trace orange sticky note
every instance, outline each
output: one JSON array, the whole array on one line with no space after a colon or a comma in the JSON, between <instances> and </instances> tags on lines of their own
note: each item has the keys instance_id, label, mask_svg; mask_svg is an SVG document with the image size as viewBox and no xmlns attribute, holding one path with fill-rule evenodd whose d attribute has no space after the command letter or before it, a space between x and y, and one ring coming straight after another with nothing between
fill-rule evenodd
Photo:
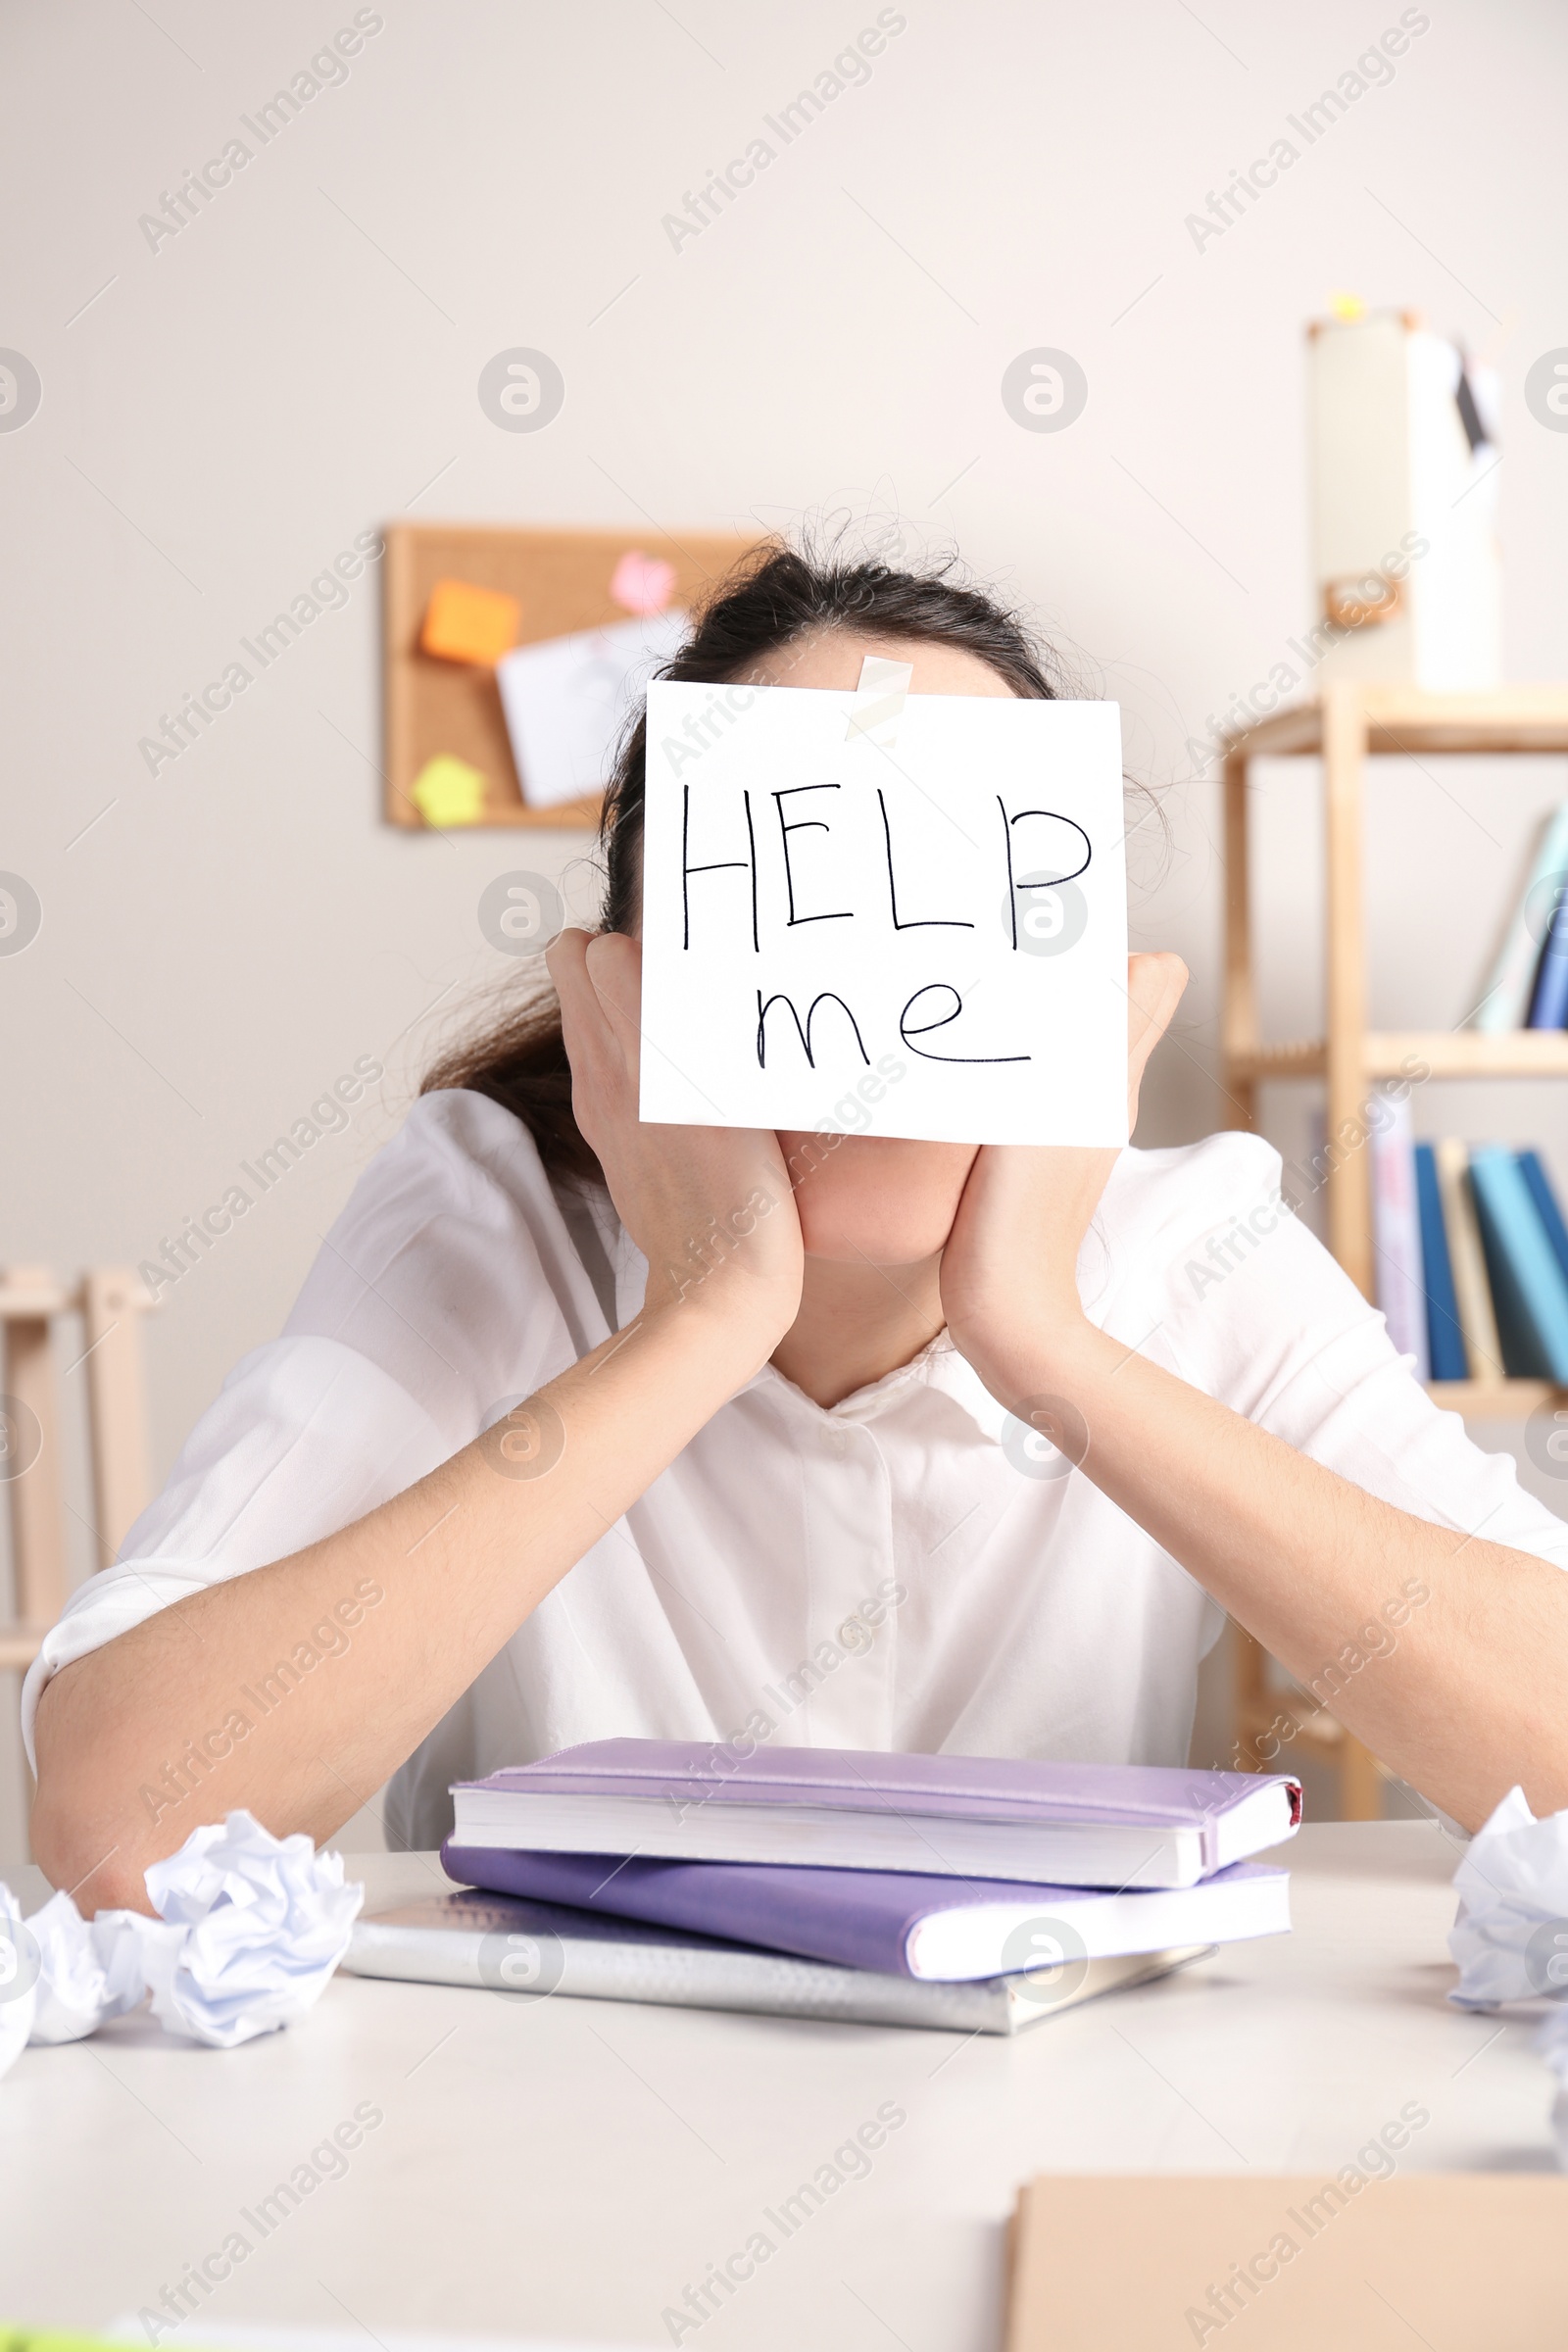
<instances>
[{"instance_id":1,"label":"orange sticky note","mask_svg":"<svg viewBox=\"0 0 1568 2352\"><path fill-rule=\"evenodd\" d=\"M437 583L430 594L419 641L423 653L491 668L515 643L520 614L519 601L510 595L459 580L447 579Z\"/></svg>"}]
</instances>

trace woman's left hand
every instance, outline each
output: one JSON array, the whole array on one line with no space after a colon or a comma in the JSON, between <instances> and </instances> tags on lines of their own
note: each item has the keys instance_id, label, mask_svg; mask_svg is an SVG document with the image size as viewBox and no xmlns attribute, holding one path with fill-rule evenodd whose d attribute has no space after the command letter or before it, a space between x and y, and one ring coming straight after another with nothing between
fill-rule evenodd
<instances>
[{"instance_id":1,"label":"woman's left hand","mask_svg":"<svg viewBox=\"0 0 1568 2352\"><path fill-rule=\"evenodd\" d=\"M1009 1409L1044 1384L1054 1349L1071 1338L1083 1320L1074 1272L1081 1244L1119 1153L1115 1149L985 1146L974 1159L941 1261L941 1296L950 1335L995 1396ZM1128 1055L1129 1134L1136 1124L1140 1087L1150 1056L1173 1017L1189 974L1175 954L1136 954L1128 958Z\"/></svg>"}]
</instances>

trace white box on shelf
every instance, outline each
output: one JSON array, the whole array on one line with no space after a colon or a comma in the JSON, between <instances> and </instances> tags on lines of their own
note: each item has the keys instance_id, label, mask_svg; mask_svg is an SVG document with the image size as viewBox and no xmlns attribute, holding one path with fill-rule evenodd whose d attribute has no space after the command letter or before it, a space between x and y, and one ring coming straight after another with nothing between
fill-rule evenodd
<instances>
[{"instance_id":1,"label":"white box on shelf","mask_svg":"<svg viewBox=\"0 0 1568 2352\"><path fill-rule=\"evenodd\" d=\"M1314 642L1322 651L1320 675L1408 682L1433 691L1483 689L1501 683L1500 566L1496 528L1496 379L1492 370L1468 368L1458 348L1401 313L1380 313L1353 319L1317 322L1309 332Z\"/></svg>"}]
</instances>

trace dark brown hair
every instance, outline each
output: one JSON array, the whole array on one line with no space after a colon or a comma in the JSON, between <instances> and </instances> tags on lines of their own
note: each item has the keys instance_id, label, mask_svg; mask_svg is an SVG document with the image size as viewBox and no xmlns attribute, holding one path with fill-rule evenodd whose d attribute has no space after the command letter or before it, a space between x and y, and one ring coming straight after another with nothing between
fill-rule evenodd
<instances>
[{"instance_id":1,"label":"dark brown hair","mask_svg":"<svg viewBox=\"0 0 1568 2352\"><path fill-rule=\"evenodd\" d=\"M836 555L817 560L786 546L760 549L717 587L694 616L692 630L678 655L657 673L675 682L723 684L809 634L837 628L961 649L984 661L1021 699L1055 699L1058 691L1022 618L989 595L954 580L952 562L920 574ZM554 992L544 979L519 1003L443 1055L427 1074L421 1092L463 1087L485 1095L514 1113L530 1132L551 1176L602 1182L598 1161L578 1130L571 1108L571 1082ZM632 932L638 920L647 719L641 714L624 737L605 801L598 846L606 879L600 930Z\"/></svg>"}]
</instances>

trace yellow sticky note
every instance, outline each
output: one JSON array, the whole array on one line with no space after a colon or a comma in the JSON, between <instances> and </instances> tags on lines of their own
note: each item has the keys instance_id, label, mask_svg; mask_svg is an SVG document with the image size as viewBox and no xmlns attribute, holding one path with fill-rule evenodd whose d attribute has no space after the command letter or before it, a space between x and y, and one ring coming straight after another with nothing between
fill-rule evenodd
<instances>
[{"instance_id":1,"label":"yellow sticky note","mask_svg":"<svg viewBox=\"0 0 1568 2352\"><path fill-rule=\"evenodd\" d=\"M482 772L453 755L438 755L426 762L413 784L411 796L429 827L447 829L477 823L482 814L487 793L487 780Z\"/></svg>"}]
</instances>

